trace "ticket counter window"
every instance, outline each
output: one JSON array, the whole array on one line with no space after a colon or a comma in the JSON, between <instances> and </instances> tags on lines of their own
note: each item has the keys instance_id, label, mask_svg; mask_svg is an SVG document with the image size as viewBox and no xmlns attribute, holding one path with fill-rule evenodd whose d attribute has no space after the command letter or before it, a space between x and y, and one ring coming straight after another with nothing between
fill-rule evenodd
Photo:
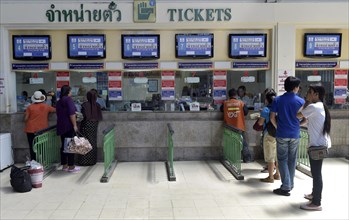
<instances>
[{"instance_id":1,"label":"ticket counter window","mask_svg":"<svg viewBox=\"0 0 349 220\"><path fill-rule=\"evenodd\" d=\"M206 110L213 105L212 91L213 75L212 71L177 71L175 79L176 87L176 103L179 110L185 110L189 110L189 104L193 102L198 102L201 110ZM178 105L182 104L180 109Z\"/></svg>"},{"instance_id":2,"label":"ticket counter window","mask_svg":"<svg viewBox=\"0 0 349 220\"><path fill-rule=\"evenodd\" d=\"M51 105L55 105L55 97L51 95L51 91L55 91L56 79L55 74L51 72L16 72L16 90L17 112L24 112L27 107L31 104L31 97L35 91L40 90L45 92L46 98L46 103Z\"/></svg>"},{"instance_id":3,"label":"ticket counter window","mask_svg":"<svg viewBox=\"0 0 349 220\"><path fill-rule=\"evenodd\" d=\"M264 102L263 97L263 93L266 87L267 87L266 82L266 78L271 74L266 74L267 70L257 70L253 71L228 71L227 76L227 91L232 88L238 89L242 99L250 110L257 110L262 106ZM243 96L242 88L246 88L245 94Z\"/></svg>"},{"instance_id":4,"label":"ticket counter window","mask_svg":"<svg viewBox=\"0 0 349 220\"><path fill-rule=\"evenodd\" d=\"M296 77L301 80L301 88L299 94L301 97L305 98L305 97L310 85L320 85L324 86L326 92L325 101L326 105L331 109L349 109L349 92L348 87L342 86L337 87L334 82L335 72L334 70L296 70ZM348 74L346 74L346 80L348 80Z\"/></svg>"},{"instance_id":5,"label":"ticket counter window","mask_svg":"<svg viewBox=\"0 0 349 220\"><path fill-rule=\"evenodd\" d=\"M122 101L110 101L110 111L131 111L132 103L141 103L141 111L160 111L164 110L164 104L161 100L161 71L136 71L134 72L123 72L122 81Z\"/></svg>"}]
</instances>

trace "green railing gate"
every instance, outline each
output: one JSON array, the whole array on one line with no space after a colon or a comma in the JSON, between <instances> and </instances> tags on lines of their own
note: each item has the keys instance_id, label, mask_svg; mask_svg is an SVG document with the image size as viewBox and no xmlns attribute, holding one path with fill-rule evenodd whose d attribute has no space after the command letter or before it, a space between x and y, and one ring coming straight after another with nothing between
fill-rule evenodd
<instances>
[{"instance_id":1,"label":"green railing gate","mask_svg":"<svg viewBox=\"0 0 349 220\"><path fill-rule=\"evenodd\" d=\"M172 128L171 124L168 123L167 126L167 137L168 155L168 160L165 162L168 178L169 181L176 181L176 178L174 170L173 159L173 153L174 149L173 144L173 137L174 131Z\"/></svg>"},{"instance_id":2,"label":"green railing gate","mask_svg":"<svg viewBox=\"0 0 349 220\"><path fill-rule=\"evenodd\" d=\"M244 177L241 173L241 152L243 145L243 139L241 131L233 127L228 125L224 125L223 144L223 155L224 157L222 161L221 161L224 166L230 171L237 180L242 180L245 178Z\"/></svg>"},{"instance_id":3,"label":"green railing gate","mask_svg":"<svg viewBox=\"0 0 349 220\"><path fill-rule=\"evenodd\" d=\"M115 158L115 125L111 125L111 126L104 130L103 132L104 136L103 141L104 163L104 173L100 180L100 182L108 182L115 169L117 162Z\"/></svg>"},{"instance_id":4,"label":"green railing gate","mask_svg":"<svg viewBox=\"0 0 349 220\"><path fill-rule=\"evenodd\" d=\"M300 133L300 140L298 149L297 168L300 171L304 173L309 176L311 176L310 167L309 157L308 154L307 149L309 141L309 138L308 133L306 128L301 128Z\"/></svg>"},{"instance_id":5,"label":"green railing gate","mask_svg":"<svg viewBox=\"0 0 349 220\"><path fill-rule=\"evenodd\" d=\"M56 167L57 164L60 160L60 151L61 143L60 138L61 137L56 134L56 125L47 128L39 131L35 133L36 138L35 136L33 143L33 150L36 154L36 161L43 165L44 171L44 177L48 176L51 172L55 170L57 166Z\"/></svg>"}]
</instances>

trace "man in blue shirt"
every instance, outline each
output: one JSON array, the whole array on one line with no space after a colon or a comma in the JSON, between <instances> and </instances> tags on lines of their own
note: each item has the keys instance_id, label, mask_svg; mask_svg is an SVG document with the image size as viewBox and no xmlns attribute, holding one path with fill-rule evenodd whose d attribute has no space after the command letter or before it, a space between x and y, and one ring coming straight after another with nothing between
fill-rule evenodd
<instances>
[{"instance_id":1,"label":"man in blue shirt","mask_svg":"<svg viewBox=\"0 0 349 220\"><path fill-rule=\"evenodd\" d=\"M275 98L271 109L270 119L276 128L277 154L280 174L282 183L281 187L273 191L275 194L289 196L294 186L294 180L300 133L300 122L296 116L301 109L305 101L297 95L300 85L300 79L290 76L285 81L284 85L286 92L282 95ZM276 114L277 116L277 122L276 119Z\"/></svg>"}]
</instances>

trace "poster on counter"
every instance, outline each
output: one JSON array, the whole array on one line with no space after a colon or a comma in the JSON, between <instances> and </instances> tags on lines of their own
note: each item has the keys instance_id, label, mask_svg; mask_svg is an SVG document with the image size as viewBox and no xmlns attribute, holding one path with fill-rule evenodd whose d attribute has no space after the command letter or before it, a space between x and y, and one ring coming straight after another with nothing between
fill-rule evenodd
<instances>
[{"instance_id":1,"label":"poster on counter","mask_svg":"<svg viewBox=\"0 0 349 220\"><path fill-rule=\"evenodd\" d=\"M1 76L0 77L0 95L4 95L5 91L5 78Z\"/></svg>"},{"instance_id":2,"label":"poster on counter","mask_svg":"<svg viewBox=\"0 0 349 220\"><path fill-rule=\"evenodd\" d=\"M334 100L335 104L344 104L346 101L348 95L348 70L335 70L334 75Z\"/></svg>"},{"instance_id":3,"label":"poster on counter","mask_svg":"<svg viewBox=\"0 0 349 220\"><path fill-rule=\"evenodd\" d=\"M284 83L287 77L290 76L291 72L291 70L280 69L278 70L277 81L277 95L281 95L286 92L284 87Z\"/></svg>"},{"instance_id":4,"label":"poster on counter","mask_svg":"<svg viewBox=\"0 0 349 220\"><path fill-rule=\"evenodd\" d=\"M59 99L60 95L61 88L65 85L70 85L70 73L68 72L57 72L56 75L56 87L57 95L57 99Z\"/></svg>"},{"instance_id":5,"label":"poster on counter","mask_svg":"<svg viewBox=\"0 0 349 220\"><path fill-rule=\"evenodd\" d=\"M161 74L161 99L164 100L175 100L175 71L162 71Z\"/></svg>"},{"instance_id":6,"label":"poster on counter","mask_svg":"<svg viewBox=\"0 0 349 220\"><path fill-rule=\"evenodd\" d=\"M226 100L227 96L226 88L227 84L227 79L226 74L227 76L227 71L223 70L215 70L213 74L213 95L214 103L216 104L223 103L224 100Z\"/></svg>"},{"instance_id":7,"label":"poster on counter","mask_svg":"<svg viewBox=\"0 0 349 220\"><path fill-rule=\"evenodd\" d=\"M122 72L120 71L115 71L113 72L108 72L108 90L109 100L112 101L121 101L122 99Z\"/></svg>"}]
</instances>

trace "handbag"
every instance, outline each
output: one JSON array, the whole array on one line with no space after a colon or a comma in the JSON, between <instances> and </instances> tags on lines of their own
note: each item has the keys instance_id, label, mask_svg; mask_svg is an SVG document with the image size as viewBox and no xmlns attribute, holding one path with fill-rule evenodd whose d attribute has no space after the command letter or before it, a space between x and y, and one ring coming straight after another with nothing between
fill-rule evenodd
<instances>
[{"instance_id":1,"label":"handbag","mask_svg":"<svg viewBox=\"0 0 349 220\"><path fill-rule=\"evenodd\" d=\"M80 134L80 137L77 133L77 135L70 139L69 145L67 142L67 146L64 151L66 153L73 153L78 154L85 155L92 150L92 146L88 140ZM68 143L69 139L69 138L66 138Z\"/></svg>"},{"instance_id":2,"label":"handbag","mask_svg":"<svg viewBox=\"0 0 349 220\"><path fill-rule=\"evenodd\" d=\"M308 149L308 153L310 158L313 160L321 160L328 157L329 153L328 151L328 147L326 146L310 146Z\"/></svg>"},{"instance_id":3,"label":"handbag","mask_svg":"<svg viewBox=\"0 0 349 220\"><path fill-rule=\"evenodd\" d=\"M258 119L257 119L253 126L253 129L257 131L263 131L263 125L259 125L258 123Z\"/></svg>"}]
</instances>

